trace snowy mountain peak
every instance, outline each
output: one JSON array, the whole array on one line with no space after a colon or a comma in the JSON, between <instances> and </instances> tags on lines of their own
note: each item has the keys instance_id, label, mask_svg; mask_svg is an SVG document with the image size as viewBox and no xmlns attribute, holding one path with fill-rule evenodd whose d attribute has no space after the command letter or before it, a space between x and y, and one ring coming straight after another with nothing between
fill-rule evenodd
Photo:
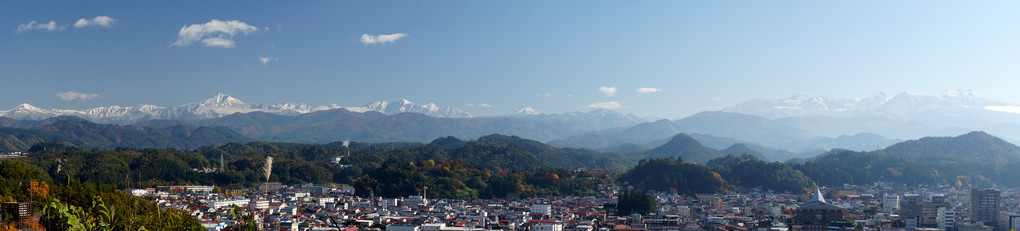
<instances>
[{"instance_id":1,"label":"snowy mountain peak","mask_svg":"<svg viewBox=\"0 0 1020 231\"><path fill-rule=\"evenodd\" d=\"M798 95L785 98L763 99L751 100L722 110L725 111L761 116L768 118L782 118L806 116L823 116L848 117L872 115L892 116L898 118L910 118L936 112L947 115L962 115L966 111L974 111L979 113L989 106L1002 106L1017 105L1005 101L983 96L972 90L951 90L938 94L926 94L907 91L892 97L884 93L879 93L863 98L844 98L821 96Z\"/></svg>"},{"instance_id":2,"label":"snowy mountain peak","mask_svg":"<svg viewBox=\"0 0 1020 231\"><path fill-rule=\"evenodd\" d=\"M24 111L42 111L42 109L36 107L26 103L23 103L21 104L11 110Z\"/></svg>"},{"instance_id":3,"label":"snowy mountain peak","mask_svg":"<svg viewBox=\"0 0 1020 231\"><path fill-rule=\"evenodd\" d=\"M228 95L222 93L218 93L217 95L211 98L205 100L199 103L200 105L209 106L223 106L238 105L242 105L246 103L238 99Z\"/></svg>"},{"instance_id":4,"label":"snowy mountain peak","mask_svg":"<svg viewBox=\"0 0 1020 231\"><path fill-rule=\"evenodd\" d=\"M377 111L389 115L403 113L418 113L436 117L445 117L458 118L473 117L470 113L463 111L459 109L447 106L445 107L439 106L434 103L429 103L420 105L416 104L409 100L405 99L398 99L400 100L388 101L379 101L373 102L364 106L365 110L370 111Z\"/></svg>"},{"instance_id":5,"label":"snowy mountain peak","mask_svg":"<svg viewBox=\"0 0 1020 231\"><path fill-rule=\"evenodd\" d=\"M515 112L510 115L519 117L522 116L537 115L542 114L541 112L533 108L529 107L524 107Z\"/></svg>"}]
</instances>

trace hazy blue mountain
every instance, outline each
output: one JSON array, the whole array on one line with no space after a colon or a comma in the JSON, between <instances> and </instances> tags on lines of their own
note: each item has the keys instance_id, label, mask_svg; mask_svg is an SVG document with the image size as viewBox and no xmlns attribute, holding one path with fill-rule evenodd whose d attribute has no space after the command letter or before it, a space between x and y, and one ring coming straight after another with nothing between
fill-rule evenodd
<instances>
[{"instance_id":1,"label":"hazy blue mountain","mask_svg":"<svg viewBox=\"0 0 1020 231\"><path fill-rule=\"evenodd\" d=\"M858 150L874 150L876 146L882 148L892 144L900 140L887 138L876 134L865 133L832 137L815 136L814 133L793 127L809 124L790 123L790 120L771 120L760 117L727 112L703 112L675 121L662 120L638 124L632 127L611 129L590 132L564 139L552 140L549 144L561 147L580 147L611 151L634 151L643 147L656 147L664 143L672 136L678 133L687 133L704 145L716 149L724 149L738 143L753 146L768 159L782 161L792 158L806 157L835 148Z\"/></svg>"},{"instance_id":2,"label":"hazy blue mountain","mask_svg":"<svg viewBox=\"0 0 1020 231\"><path fill-rule=\"evenodd\" d=\"M680 132L672 122L664 119L652 122L641 123L627 128L615 128L589 132L583 134L555 140L548 142L552 145L560 147L580 147L598 149L629 143L642 144L655 140L666 139L675 135Z\"/></svg>"},{"instance_id":3,"label":"hazy blue mountain","mask_svg":"<svg viewBox=\"0 0 1020 231\"><path fill-rule=\"evenodd\" d=\"M891 96L881 93L866 98L845 98L799 95L785 98L763 99L751 100L722 110L724 111L754 115L772 119L783 125L811 132L818 135L833 137L861 133L872 133L899 139L911 139L927 136L945 136L967 131L989 128L1008 123L1020 123L1020 105L1010 102L981 95L973 91L952 90L939 94L925 94L906 92ZM1020 140L1020 135L1003 133L1011 140Z\"/></svg>"},{"instance_id":4,"label":"hazy blue mountain","mask_svg":"<svg viewBox=\"0 0 1020 231\"><path fill-rule=\"evenodd\" d=\"M649 158L674 158L679 157L686 162L697 163L704 163L712 159L722 156L722 154L717 150L705 146L690 136L682 133L676 135L665 144L650 150L638 153L638 155Z\"/></svg>"},{"instance_id":5,"label":"hazy blue mountain","mask_svg":"<svg viewBox=\"0 0 1020 231\"><path fill-rule=\"evenodd\" d=\"M23 151L38 143L48 142L53 143L64 143L83 148L117 148L121 147L144 148L195 148L208 145L219 145L231 142L246 142L251 140L225 127L210 127L168 126L160 128L148 127L150 128L101 124L97 124L79 119L64 118L48 124L25 128L6 127L0 128L0 151Z\"/></svg>"},{"instance_id":6,"label":"hazy blue mountain","mask_svg":"<svg viewBox=\"0 0 1020 231\"><path fill-rule=\"evenodd\" d=\"M704 145L711 148L721 150L729 147L735 144L740 143L749 143L747 142L734 139L730 138L707 135L699 133L690 133L689 135L697 140Z\"/></svg>"},{"instance_id":7,"label":"hazy blue mountain","mask_svg":"<svg viewBox=\"0 0 1020 231\"><path fill-rule=\"evenodd\" d=\"M701 112L694 115L678 120L674 121L674 125L682 132L687 133L697 133L720 137L725 137L754 143L767 144L778 144L811 139L816 136L810 132L784 125L762 117L737 113L727 112Z\"/></svg>"},{"instance_id":8,"label":"hazy blue mountain","mask_svg":"<svg viewBox=\"0 0 1020 231\"><path fill-rule=\"evenodd\" d=\"M651 149L653 147L648 145L642 144L627 143L600 149L600 151L627 154L631 153L635 153Z\"/></svg>"},{"instance_id":9,"label":"hazy blue mountain","mask_svg":"<svg viewBox=\"0 0 1020 231\"><path fill-rule=\"evenodd\" d=\"M742 156L740 155L747 154L753 156L761 160L767 161L769 160L763 153L751 148L746 145L741 143L738 143L731 146L718 151L723 155Z\"/></svg>"},{"instance_id":10,"label":"hazy blue mountain","mask_svg":"<svg viewBox=\"0 0 1020 231\"><path fill-rule=\"evenodd\" d=\"M553 124L565 124L594 130L598 130L621 127L628 127L645 122L649 120L630 114L624 114L605 109L597 109L587 112L551 113L542 113L530 108L524 108L510 115L510 117L514 117Z\"/></svg>"},{"instance_id":11,"label":"hazy blue mountain","mask_svg":"<svg viewBox=\"0 0 1020 231\"><path fill-rule=\"evenodd\" d=\"M834 138L828 137L818 137L805 142L793 143L788 145L792 149L802 151L819 150L842 149L864 151L878 150L902 141L898 139L892 139L879 135L871 133L860 133L853 135L842 135Z\"/></svg>"},{"instance_id":12,"label":"hazy blue mountain","mask_svg":"<svg viewBox=\"0 0 1020 231\"><path fill-rule=\"evenodd\" d=\"M48 125L52 124L58 121L67 120L72 120L83 121L84 119L76 117L70 116L60 116L56 117L53 117L41 120L22 120L4 117L0 117L0 127L25 128L30 128Z\"/></svg>"},{"instance_id":13,"label":"hazy blue mountain","mask_svg":"<svg viewBox=\"0 0 1020 231\"><path fill-rule=\"evenodd\" d=\"M541 141L547 141L557 137L564 137L580 134L585 129L562 124L551 124L523 119L506 117L448 118L433 117L417 113L404 113L388 115L373 111L365 112L354 112L343 109L335 109L290 116L263 112L239 113L219 118L196 121L149 121L137 124L139 126L162 126L183 124L194 126L219 126L228 127L255 139L267 141L316 143L323 143L347 140L362 142L428 142L441 137L451 136L466 140L494 133L518 136Z\"/></svg>"}]
</instances>

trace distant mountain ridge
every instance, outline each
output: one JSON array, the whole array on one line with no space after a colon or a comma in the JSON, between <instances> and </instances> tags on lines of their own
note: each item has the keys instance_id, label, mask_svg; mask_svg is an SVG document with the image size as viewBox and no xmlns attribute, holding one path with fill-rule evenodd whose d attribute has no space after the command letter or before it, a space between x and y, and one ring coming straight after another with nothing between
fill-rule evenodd
<instances>
[{"instance_id":1,"label":"distant mountain ridge","mask_svg":"<svg viewBox=\"0 0 1020 231\"><path fill-rule=\"evenodd\" d=\"M82 148L102 148L111 149L123 147L136 148L196 148L207 145L220 145L231 142L246 142L252 140L225 127L205 127L171 126L160 128L150 128L102 124L98 124L71 117L57 117L57 119L42 121L25 121L20 123L33 125L21 128L11 127L0 127L0 151L24 151L36 144L45 142L70 144Z\"/></svg>"},{"instance_id":2,"label":"distant mountain ridge","mask_svg":"<svg viewBox=\"0 0 1020 231\"><path fill-rule=\"evenodd\" d=\"M474 138L494 133L524 137L535 140L546 141L559 137L576 135L586 129L566 124L553 124L519 118L503 117L453 118L433 117L417 113L404 113L389 115L374 111L354 112L341 108L290 116L262 112L240 113L212 119L193 121L159 120L145 121L134 125L142 127L162 127L179 125L194 126L220 126L230 128L246 136L265 141L315 143L333 142L347 139L360 142L428 142L437 138L450 136L466 139Z\"/></svg>"},{"instance_id":3,"label":"distant mountain ridge","mask_svg":"<svg viewBox=\"0 0 1020 231\"><path fill-rule=\"evenodd\" d=\"M828 116L847 117L867 115L885 114L906 117L922 112L950 110L976 110L1003 111L997 106L1018 106L1015 104L981 95L973 90L951 90L938 94L925 94L910 92L905 92L892 96L882 93L878 93L869 97L857 98L845 98L822 96L796 95L784 98L762 99L755 99L726 108L721 111L734 112L760 116L771 119L791 117L810 116Z\"/></svg>"},{"instance_id":4,"label":"distant mountain ridge","mask_svg":"<svg viewBox=\"0 0 1020 231\"><path fill-rule=\"evenodd\" d=\"M377 111L389 115L401 113L419 113L436 117L442 117L461 118L472 117L470 113L451 107L442 107L432 103L420 105L405 99L393 101L378 101L370 103L362 107L345 107L335 104L316 106L312 106L302 103L289 103L268 105L247 103L234 97L220 93L215 96L199 102L167 107L151 105L98 107L84 110L46 109L35 107L26 103L5 111L0 111L0 117L4 117L22 120L41 120L61 116L74 116L98 123L115 124L125 125L150 120L198 120L219 118L236 113L264 112L281 115L297 115L342 108L356 112Z\"/></svg>"},{"instance_id":5,"label":"distant mountain ridge","mask_svg":"<svg viewBox=\"0 0 1020 231\"><path fill-rule=\"evenodd\" d=\"M1007 130L1020 122L1020 104L1015 103L982 95L972 90L952 90L937 94L926 94L906 92L891 96L881 93L862 98L846 98L799 95L785 98L755 99L726 108L721 111L753 115L771 119L789 126L810 131L823 136L837 136L867 132L900 139L910 139L927 136L941 136L976 130L990 131L1012 140L1020 140L1020 137Z\"/></svg>"},{"instance_id":6,"label":"distant mountain ridge","mask_svg":"<svg viewBox=\"0 0 1020 231\"><path fill-rule=\"evenodd\" d=\"M705 146L687 134L679 133L672 138L667 143L655 148L639 153L639 155L649 158L675 158L680 157L683 161L695 163L703 164L712 159L723 156L723 154L717 150Z\"/></svg>"},{"instance_id":7,"label":"distant mountain ridge","mask_svg":"<svg viewBox=\"0 0 1020 231\"><path fill-rule=\"evenodd\" d=\"M551 113L543 113L529 107L520 109L516 112L511 114L510 117L521 118L549 123L559 123L575 125L581 127L596 129L605 129L621 127L627 127L648 121L648 120L632 114L624 114L610 110L604 109L597 109L586 112Z\"/></svg>"}]
</instances>

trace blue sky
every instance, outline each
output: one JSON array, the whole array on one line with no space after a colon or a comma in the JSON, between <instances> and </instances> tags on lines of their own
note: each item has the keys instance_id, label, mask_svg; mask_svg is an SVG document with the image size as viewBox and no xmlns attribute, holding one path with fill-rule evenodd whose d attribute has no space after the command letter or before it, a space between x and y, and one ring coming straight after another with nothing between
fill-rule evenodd
<instances>
[{"instance_id":1,"label":"blue sky","mask_svg":"<svg viewBox=\"0 0 1020 231\"><path fill-rule=\"evenodd\" d=\"M1 3L0 15L0 47L1 111L25 102L43 108L83 109L99 106L148 104L170 106L199 101L220 92L254 103L302 102L314 105L332 104L359 106L372 101L406 98L419 103L429 102L461 108L477 115L504 115L528 106L544 112L588 111L596 107L615 107L618 111L645 116L677 118L706 110L716 110L755 98L770 98L804 94L863 98L882 91L893 95L905 91L938 93L951 89L966 89L1015 102L1020 101L1020 13L1020 2L1012 1L594 1L324 1L302 2L279 1L85 2L18 1ZM82 93L72 97L57 97L66 92ZM194 33L180 36L185 27Z\"/></svg>"}]
</instances>

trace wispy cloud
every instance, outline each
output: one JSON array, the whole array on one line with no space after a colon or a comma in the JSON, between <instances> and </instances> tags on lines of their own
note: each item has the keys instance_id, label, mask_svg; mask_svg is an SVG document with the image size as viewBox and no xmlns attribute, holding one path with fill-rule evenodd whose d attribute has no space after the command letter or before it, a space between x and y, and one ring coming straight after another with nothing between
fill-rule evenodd
<instances>
[{"instance_id":1,"label":"wispy cloud","mask_svg":"<svg viewBox=\"0 0 1020 231\"><path fill-rule=\"evenodd\" d=\"M33 20L28 23L19 25L17 29L13 32L16 34L19 34L26 31L33 30L44 30L53 32L54 31L61 31L65 29L65 26L58 26L56 21L51 21L47 23L40 23Z\"/></svg>"},{"instance_id":2,"label":"wispy cloud","mask_svg":"<svg viewBox=\"0 0 1020 231\"><path fill-rule=\"evenodd\" d=\"M603 87L605 86L601 87L598 90L600 93L601 94L605 96L610 97L616 96L616 91L617 93L618 89L617 87Z\"/></svg>"},{"instance_id":3,"label":"wispy cloud","mask_svg":"<svg viewBox=\"0 0 1020 231\"><path fill-rule=\"evenodd\" d=\"M109 28L113 26L113 24L116 20L110 17L106 16L98 16L91 19L82 18L76 21L74 25L75 28L81 28L93 26L100 26L104 27Z\"/></svg>"},{"instance_id":4,"label":"wispy cloud","mask_svg":"<svg viewBox=\"0 0 1020 231\"><path fill-rule=\"evenodd\" d=\"M550 92L545 92L547 93L542 93L536 94L536 97L540 98L549 97L551 97L555 95Z\"/></svg>"},{"instance_id":5,"label":"wispy cloud","mask_svg":"<svg viewBox=\"0 0 1020 231\"><path fill-rule=\"evenodd\" d=\"M263 66L268 65L269 62L273 62L278 61L278 58L274 57L261 56L257 58L259 59Z\"/></svg>"},{"instance_id":6,"label":"wispy cloud","mask_svg":"<svg viewBox=\"0 0 1020 231\"><path fill-rule=\"evenodd\" d=\"M66 91L68 92L60 92L56 94L56 96L65 101L78 100L90 100L99 97L99 95L94 93L83 93L71 91Z\"/></svg>"},{"instance_id":7,"label":"wispy cloud","mask_svg":"<svg viewBox=\"0 0 1020 231\"><path fill-rule=\"evenodd\" d=\"M391 43L401 38L408 36L408 34L400 33L394 33L396 34L374 35L376 36L365 34L361 35L361 42L366 45L381 43Z\"/></svg>"},{"instance_id":8,"label":"wispy cloud","mask_svg":"<svg viewBox=\"0 0 1020 231\"><path fill-rule=\"evenodd\" d=\"M609 101L607 102L600 102L591 104L586 107L592 108L607 109L617 109L627 107L615 101Z\"/></svg>"},{"instance_id":9,"label":"wispy cloud","mask_svg":"<svg viewBox=\"0 0 1020 231\"><path fill-rule=\"evenodd\" d=\"M238 20L224 21L214 19L209 22L202 24L194 24L182 27L179 32L178 38L171 46L183 47L188 46L196 42L200 42L207 47L215 47L232 48L236 46L232 36L239 34L248 34L259 30L258 28Z\"/></svg>"},{"instance_id":10,"label":"wispy cloud","mask_svg":"<svg viewBox=\"0 0 1020 231\"><path fill-rule=\"evenodd\" d=\"M711 100L716 101L718 101L723 100L719 97L712 97Z\"/></svg>"},{"instance_id":11,"label":"wispy cloud","mask_svg":"<svg viewBox=\"0 0 1020 231\"><path fill-rule=\"evenodd\" d=\"M470 104L466 104L470 107L477 107L490 108L493 106L487 103L477 104L468 103Z\"/></svg>"},{"instance_id":12,"label":"wispy cloud","mask_svg":"<svg viewBox=\"0 0 1020 231\"><path fill-rule=\"evenodd\" d=\"M637 91L637 93L641 94L645 94L661 92L663 90L660 88L638 88Z\"/></svg>"}]
</instances>

